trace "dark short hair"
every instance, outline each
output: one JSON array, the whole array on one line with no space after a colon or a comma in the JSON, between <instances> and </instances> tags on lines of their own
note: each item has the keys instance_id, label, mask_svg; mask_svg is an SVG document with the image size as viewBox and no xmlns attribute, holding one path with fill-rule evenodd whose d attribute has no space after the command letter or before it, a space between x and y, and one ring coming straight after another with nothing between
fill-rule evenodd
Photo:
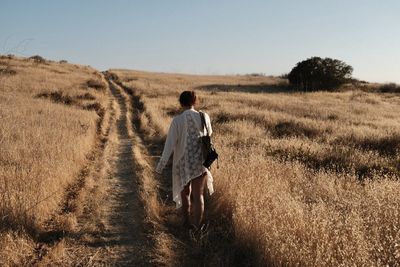
<instances>
[{"instance_id":1,"label":"dark short hair","mask_svg":"<svg viewBox=\"0 0 400 267\"><path fill-rule=\"evenodd\" d=\"M193 91L185 91L180 94L179 101L182 106L186 106L186 107L194 105L196 102L196 93Z\"/></svg>"}]
</instances>

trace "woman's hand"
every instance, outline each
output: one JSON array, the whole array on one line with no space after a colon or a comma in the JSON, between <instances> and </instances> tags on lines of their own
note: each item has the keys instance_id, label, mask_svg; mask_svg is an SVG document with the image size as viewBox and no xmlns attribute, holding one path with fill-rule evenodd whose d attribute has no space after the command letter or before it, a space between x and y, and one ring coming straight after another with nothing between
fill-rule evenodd
<instances>
[{"instance_id":1,"label":"woman's hand","mask_svg":"<svg viewBox=\"0 0 400 267\"><path fill-rule=\"evenodd\" d=\"M163 169L160 163L159 163L153 168L153 172L158 175L162 175Z\"/></svg>"}]
</instances>

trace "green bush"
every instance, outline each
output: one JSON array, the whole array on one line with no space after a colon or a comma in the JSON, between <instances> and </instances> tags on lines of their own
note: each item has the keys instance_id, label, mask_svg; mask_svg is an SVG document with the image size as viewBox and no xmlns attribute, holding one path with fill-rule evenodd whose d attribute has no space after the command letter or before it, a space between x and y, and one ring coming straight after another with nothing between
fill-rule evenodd
<instances>
[{"instance_id":1,"label":"green bush","mask_svg":"<svg viewBox=\"0 0 400 267\"><path fill-rule=\"evenodd\" d=\"M378 87L378 91L380 92L387 93L400 93L400 86L394 83L386 83L388 84L384 84Z\"/></svg>"},{"instance_id":2,"label":"green bush","mask_svg":"<svg viewBox=\"0 0 400 267\"><path fill-rule=\"evenodd\" d=\"M33 56L29 57L30 60L32 60L36 63L46 63L46 59L45 59L42 57L38 55Z\"/></svg>"},{"instance_id":3,"label":"green bush","mask_svg":"<svg viewBox=\"0 0 400 267\"><path fill-rule=\"evenodd\" d=\"M289 83L298 89L305 91L333 90L351 79L353 68L340 60L328 58L313 57L306 60L299 62L291 71L288 75Z\"/></svg>"}]
</instances>

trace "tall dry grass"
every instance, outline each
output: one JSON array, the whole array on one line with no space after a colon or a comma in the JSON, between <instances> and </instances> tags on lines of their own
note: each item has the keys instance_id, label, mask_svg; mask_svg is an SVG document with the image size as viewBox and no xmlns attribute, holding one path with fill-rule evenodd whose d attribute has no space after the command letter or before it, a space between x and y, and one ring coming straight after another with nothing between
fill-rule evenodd
<instances>
[{"instance_id":1,"label":"tall dry grass","mask_svg":"<svg viewBox=\"0 0 400 267\"><path fill-rule=\"evenodd\" d=\"M102 80L101 74L91 68L68 64L61 64L47 61L40 63L27 59L14 57L10 58L2 56L0 60L0 69L14 70L7 73L0 73L0 232L0 266L21 265L23 260L32 252L33 244L29 253L26 252L27 244L32 245L32 238L44 227L43 223L47 220L56 212L65 193L65 188L76 178L86 159L86 155L93 147L98 120L101 107L106 105L108 97L104 91L89 88L86 84L88 80Z\"/></svg>"},{"instance_id":2,"label":"tall dry grass","mask_svg":"<svg viewBox=\"0 0 400 267\"><path fill-rule=\"evenodd\" d=\"M275 266L400 266L400 183L398 179L400 175L400 122L397 117L400 110L400 96L393 94L379 94L356 91L337 93L287 93L279 92L284 81L272 77L178 75L121 70L113 70L127 86L133 88L140 94L145 107L143 120L148 127L146 134L155 137L165 137L172 117L180 112L177 99L181 90L196 89L200 99L199 108L209 113L213 124L215 142L221 156L219 169L213 168L217 193L213 198L222 207L231 209L236 241L256 252L258 265Z\"/></svg>"}]
</instances>

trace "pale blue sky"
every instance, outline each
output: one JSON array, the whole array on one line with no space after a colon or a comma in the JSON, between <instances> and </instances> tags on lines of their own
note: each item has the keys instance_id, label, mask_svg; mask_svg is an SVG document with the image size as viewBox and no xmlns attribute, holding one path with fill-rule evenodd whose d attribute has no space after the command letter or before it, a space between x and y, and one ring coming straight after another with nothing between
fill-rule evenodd
<instances>
[{"instance_id":1,"label":"pale blue sky","mask_svg":"<svg viewBox=\"0 0 400 267\"><path fill-rule=\"evenodd\" d=\"M56 60L65 59L71 62L94 66L101 70L112 68L126 68L155 71L218 74L230 74L259 72L276 75L288 72L299 61L312 56L331 57L343 60L354 67L354 76L361 79L381 82L394 81L400 83L400 0L340 0L334 1L314 0L292 1L245 0L220 1L204 0L200 1L156 0L131 1L91 0L39 0L35 1L9 0L0 0L0 53L13 53L19 55L39 54L47 58Z\"/></svg>"}]
</instances>

